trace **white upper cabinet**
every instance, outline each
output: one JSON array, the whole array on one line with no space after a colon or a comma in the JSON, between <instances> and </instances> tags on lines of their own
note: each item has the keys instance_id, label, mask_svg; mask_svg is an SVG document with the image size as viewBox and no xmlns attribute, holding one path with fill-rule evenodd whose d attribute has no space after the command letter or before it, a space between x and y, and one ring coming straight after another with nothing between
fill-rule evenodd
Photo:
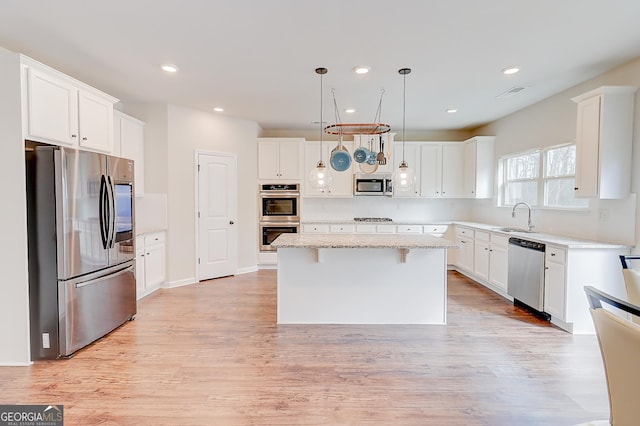
<instances>
[{"instance_id":1,"label":"white upper cabinet","mask_svg":"<svg viewBox=\"0 0 640 426\"><path fill-rule=\"evenodd\" d=\"M464 197L469 198L490 198L493 196L494 174L494 143L495 137L491 136L477 136L464 142L465 149L464 156Z\"/></svg>"},{"instance_id":2,"label":"white upper cabinet","mask_svg":"<svg viewBox=\"0 0 640 426\"><path fill-rule=\"evenodd\" d=\"M579 197L598 197L604 199L626 198L630 194L632 155L634 98L637 88L624 86L605 86L571 99L577 103L575 195Z\"/></svg>"},{"instance_id":3,"label":"white upper cabinet","mask_svg":"<svg viewBox=\"0 0 640 426\"><path fill-rule=\"evenodd\" d=\"M27 125L26 134L27 139L47 142L61 145L72 146L78 146L78 89L64 80L32 68L27 68Z\"/></svg>"},{"instance_id":4,"label":"white upper cabinet","mask_svg":"<svg viewBox=\"0 0 640 426\"><path fill-rule=\"evenodd\" d=\"M79 122L79 134L80 136L79 145L85 148L106 153L112 153L113 149L113 103L103 98L92 93L80 90L78 94Z\"/></svg>"},{"instance_id":5,"label":"white upper cabinet","mask_svg":"<svg viewBox=\"0 0 640 426\"><path fill-rule=\"evenodd\" d=\"M353 178L354 168L356 163L352 161L351 166L345 171L339 172L333 169L330 164L330 155L332 150L337 146L337 142L333 141L330 142L324 141L322 145L322 158L329 173L331 174L332 180L330 187L326 190L320 190L312 187L309 183L307 177L316 166L320 158L320 141L306 141L304 144L304 174L302 177L303 197L310 197L347 198L353 198ZM343 142L343 146L353 155L353 142Z\"/></svg>"},{"instance_id":6,"label":"white upper cabinet","mask_svg":"<svg viewBox=\"0 0 640 426\"><path fill-rule=\"evenodd\" d=\"M115 110L114 117L114 144L113 155L114 155L134 160L134 168L135 196L143 196L145 189L144 180L144 122Z\"/></svg>"},{"instance_id":7,"label":"white upper cabinet","mask_svg":"<svg viewBox=\"0 0 640 426\"><path fill-rule=\"evenodd\" d=\"M300 180L302 176L303 166L303 145L304 139L300 138L258 138L258 179L263 180Z\"/></svg>"},{"instance_id":8,"label":"white upper cabinet","mask_svg":"<svg viewBox=\"0 0 640 426\"><path fill-rule=\"evenodd\" d=\"M411 142L405 144L399 143L394 144L393 157L395 160L393 171L395 171L404 158L409 168L414 171L415 178L413 186L409 191L393 191L393 197L410 198L414 198L420 196L421 172L421 143Z\"/></svg>"},{"instance_id":9,"label":"white upper cabinet","mask_svg":"<svg viewBox=\"0 0 640 426\"><path fill-rule=\"evenodd\" d=\"M73 146L111 154L113 150L113 105L117 99L59 72L21 55L22 68L25 76L22 90L26 101L23 112L25 120L24 133L26 139L64 146Z\"/></svg>"},{"instance_id":10,"label":"white upper cabinet","mask_svg":"<svg viewBox=\"0 0 640 426\"><path fill-rule=\"evenodd\" d=\"M420 175L420 193L421 197L441 197L441 188L442 184L441 180L442 156L442 145L435 143L429 143L421 145L421 157L420 162L421 166Z\"/></svg>"},{"instance_id":11,"label":"white upper cabinet","mask_svg":"<svg viewBox=\"0 0 640 426\"><path fill-rule=\"evenodd\" d=\"M464 160L464 144L457 142L451 143L442 143L442 158L441 175L442 177L441 196L447 198L459 198L464 196L463 186Z\"/></svg>"},{"instance_id":12,"label":"white upper cabinet","mask_svg":"<svg viewBox=\"0 0 640 426\"><path fill-rule=\"evenodd\" d=\"M447 143L424 143L421 147L420 193L421 197L436 198L452 198L463 197L463 173L464 151L464 144L455 142Z\"/></svg>"}]
</instances>

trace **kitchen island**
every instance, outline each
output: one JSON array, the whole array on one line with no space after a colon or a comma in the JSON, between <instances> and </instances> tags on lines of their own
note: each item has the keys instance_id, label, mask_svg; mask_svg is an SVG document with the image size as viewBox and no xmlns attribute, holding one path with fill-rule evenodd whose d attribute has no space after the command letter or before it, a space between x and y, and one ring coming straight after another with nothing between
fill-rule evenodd
<instances>
[{"instance_id":1,"label":"kitchen island","mask_svg":"<svg viewBox=\"0 0 640 426\"><path fill-rule=\"evenodd\" d=\"M277 306L277 323L282 324L446 324L447 296L447 249L458 247L454 242L428 235L410 235L388 234L381 235L341 234L281 234L272 244L278 251Z\"/></svg>"}]
</instances>

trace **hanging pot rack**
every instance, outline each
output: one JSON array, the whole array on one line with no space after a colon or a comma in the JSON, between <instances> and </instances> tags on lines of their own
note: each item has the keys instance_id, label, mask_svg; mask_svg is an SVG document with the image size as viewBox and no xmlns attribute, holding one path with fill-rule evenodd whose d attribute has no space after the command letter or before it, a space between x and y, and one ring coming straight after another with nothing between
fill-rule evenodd
<instances>
[{"instance_id":1,"label":"hanging pot rack","mask_svg":"<svg viewBox=\"0 0 640 426\"><path fill-rule=\"evenodd\" d=\"M358 123L354 124L350 123L340 123L327 126L323 129L325 133L335 135L377 135L390 132L391 128L390 125L381 123Z\"/></svg>"},{"instance_id":2,"label":"hanging pot rack","mask_svg":"<svg viewBox=\"0 0 640 426\"><path fill-rule=\"evenodd\" d=\"M328 134L339 135L378 135L388 133L391 129L390 125L379 122L381 111L383 95L385 91L382 88L376 114L373 123L341 123L341 122L335 97L335 89L332 89L336 124L329 125L324 128L324 132Z\"/></svg>"}]
</instances>

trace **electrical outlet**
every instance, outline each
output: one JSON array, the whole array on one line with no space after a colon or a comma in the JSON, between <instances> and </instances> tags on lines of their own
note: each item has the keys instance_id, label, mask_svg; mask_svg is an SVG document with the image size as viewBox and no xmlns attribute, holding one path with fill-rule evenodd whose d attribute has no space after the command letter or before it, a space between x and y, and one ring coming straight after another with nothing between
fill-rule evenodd
<instances>
[{"instance_id":1,"label":"electrical outlet","mask_svg":"<svg viewBox=\"0 0 640 426\"><path fill-rule=\"evenodd\" d=\"M49 349L50 347L50 338L49 333L43 333L42 336L42 343L43 349Z\"/></svg>"},{"instance_id":2,"label":"electrical outlet","mask_svg":"<svg viewBox=\"0 0 640 426\"><path fill-rule=\"evenodd\" d=\"M599 219L603 221L608 220L609 216L609 210L604 208L599 210Z\"/></svg>"}]
</instances>

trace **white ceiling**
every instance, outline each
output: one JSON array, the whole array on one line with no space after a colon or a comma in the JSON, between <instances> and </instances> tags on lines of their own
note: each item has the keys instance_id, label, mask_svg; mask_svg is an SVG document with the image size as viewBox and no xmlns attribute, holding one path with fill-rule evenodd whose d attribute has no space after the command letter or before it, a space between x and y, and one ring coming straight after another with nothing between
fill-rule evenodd
<instances>
[{"instance_id":1,"label":"white ceiling","mask_svg":"<svg viewBox=\"0 0 640 426\"><path fill-rule=\"evenodd\" d=\"M414 71L407 76L406 121L407 130L468 129L490 122L640 56L640 0L327 0L314 2L303 0L120 0L98 1L76 0L3 0L0 4L0 46L23 53L116 96L125 101L172 103L209 111L215 106L223 106L225 115L257 121L263 129L311 129L318 128L320 80L314 69L322 65L330 70L324 78L324 118L330 123L335 122L330 88L334 88L342 122L369 122L374 119L381 89L385 89L381 120L398 130L402 123L402 78L397 71L406 66ZM176 63L181 71L169 76L158 68L164 62ZM501 100L495 97L516 86L527 87L521 93ZM502 75L500 70L509 65L519 65L523 71L510 77ZM362 63L372 68L367 76L356 76L351 68ZM358 110L352 117L343 112L348 106ZM458 114L446 114L445 108L457 107Z\"/></svg>"}]
</instances>

